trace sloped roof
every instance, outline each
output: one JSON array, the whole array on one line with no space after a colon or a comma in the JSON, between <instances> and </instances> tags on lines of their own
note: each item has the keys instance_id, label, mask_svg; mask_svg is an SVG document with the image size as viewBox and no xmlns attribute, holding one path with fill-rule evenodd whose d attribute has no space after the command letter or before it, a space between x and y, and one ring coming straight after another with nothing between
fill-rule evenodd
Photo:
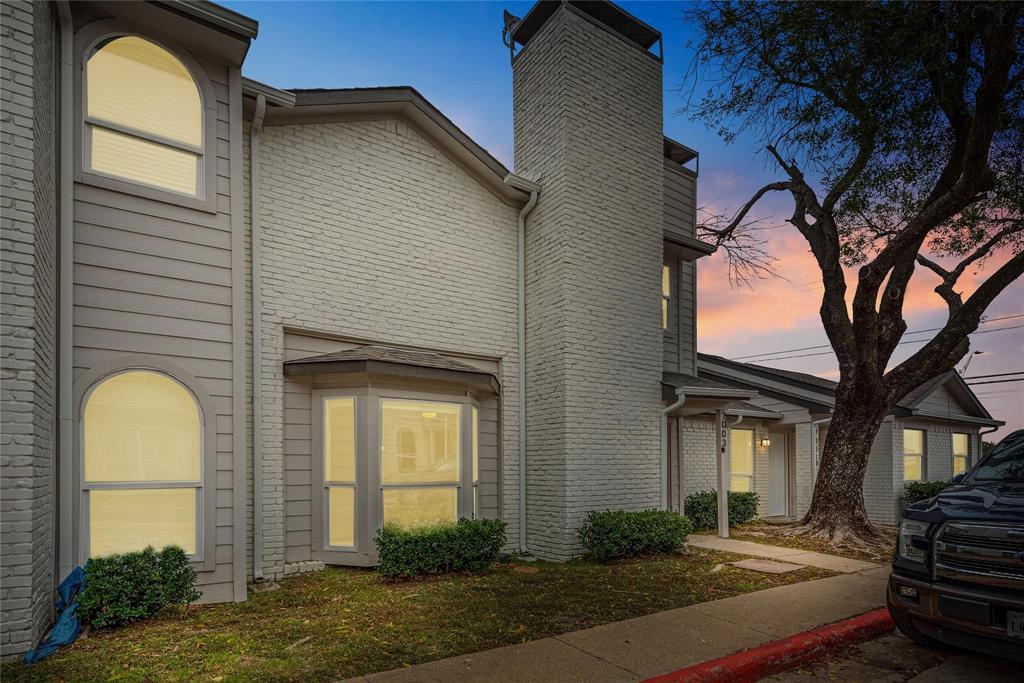
<instances>
[{"instance_id":1,"label":"sloped roof","mask_svg":"<svg viewBox=\"0 0 1024 683\"><path fill-rule=\"evenodd\" d=\"M723 357L704 353L698 353L698 358L715 362L719 362L748 369L756 374L764 374L773 375L784 381L797 382L832 394L837 386L837 382L810 374L731 360Z\"/></svg>"},{"instance_id":2,"label":"sloped roof","mask_svg":"<svg viewBox=\"0 0 1024 683\"><path fill-rule=\"evenodd\" d=\"M663 372L662 384L677 390L682 390L689 395L694 396L703 395L721 397L749 398L756 395L757 391L738 388L736 386L716 381L706 377L700 377L686 374Z\"/></svg>"},{"instance_id":3,"label":"sloped roof","mask_svg":"<svg viewBox=\"0 0 1024 683\"><path fill-rule=\"evenodd\" d=\"M434 352L407 349L377 345L367 345L361 347L285 361L283 373L287 376L338 373L372 373L395 374L487 385L497 391L499 387L496 377L491 373Z\"/></svg>"},{"instance_id":4,"label":"sloped roof","mask_svg":"<svg viewBox=\"0 0 1024 683\"><path fill-rule=\"evenodd\" d=\"M939 387L946 385L964 406L972 411L970 415L962 416L975 418L977 422L985 424L1003 424L995 420L969 387L955 370L951 370L920 385L897 403L894 412L898 415L910 415L915 414L926 415L926 411L919 411L918 406ZM699 360L739 368L755 376L771 378L798 388L832 398L839 383L832 380L801 372L736 361L705 353L698 353Z\"/></svg>"}]
</instances>

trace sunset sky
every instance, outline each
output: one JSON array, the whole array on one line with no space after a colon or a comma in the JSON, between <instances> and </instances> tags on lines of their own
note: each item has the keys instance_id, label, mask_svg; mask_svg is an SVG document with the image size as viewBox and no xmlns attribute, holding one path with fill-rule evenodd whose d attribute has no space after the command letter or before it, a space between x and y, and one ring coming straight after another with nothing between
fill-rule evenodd
<instances>
[{"instance_id":1,"label":"sunset sky","mask_svg":"<svg viewBox=\"0 0 1024 683\"><path fill-rule=\"evenodd\" d=\"M260 21L260 32L245 64L244 75L280 88L412 85L475 140L513 168L511 78L508 50L501 44L502 8L523 17L532 2L432 3L226 2L227 6ZM752 290L731 288L721 256L703 258L698 269L699 350L737 359L770 352L749 360L837 379L835 359L826 348L783 353L827 343L818 315L821 291L820 276L801 236L783 221L793 207L782 194L761 205L758 216L771 219L765 233L783 279L758 281ZM664 34L665 133L700 151L699 203L724 214L734 210L762 183L779 178L750 135L726 146L716 134L678 112L685 102L679 88L693 52L686 45L695 32L683 19L684 3L622 2L625 8ZM967 377L1024 370L1024 281L1017 281L989 309L988 318L1005 318L982 325L972 339L972 349L983 352L972 357ZM946 318L945 306L932 290L938 280L928 272L917 273L908 297L905 313L909 331L940 327ZM995 417L1009 423L995 437L1024 426L1024 382L977 385L973 388ZM918 348L930 334L910 334L894 359L897 363ZM973 276L974 283L983 280L989 270Z\"/></svg>"}]
</instances>

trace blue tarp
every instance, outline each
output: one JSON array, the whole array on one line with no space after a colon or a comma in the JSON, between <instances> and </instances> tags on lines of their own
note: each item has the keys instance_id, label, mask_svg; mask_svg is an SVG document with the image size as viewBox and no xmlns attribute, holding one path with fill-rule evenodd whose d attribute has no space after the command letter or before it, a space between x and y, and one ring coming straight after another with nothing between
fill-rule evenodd
<instances>
[{"instance_id":1,"label":"blue tarp","mask_svg":"<svg viewBox=\"0 0 1024 683\"><path fill-rule=\"evenodd\" d=\"M76 640L82 629L80 622L76 614L78 596L84 586L84 573L82 567L76 567L61 583L57 590L58 595L56 603L56 608L59 615L55 625L43 642L34 650L27 652L24 658L24 663L32 663L43 659L62 647L71 644Z\"/></svg>"}]
</instances>

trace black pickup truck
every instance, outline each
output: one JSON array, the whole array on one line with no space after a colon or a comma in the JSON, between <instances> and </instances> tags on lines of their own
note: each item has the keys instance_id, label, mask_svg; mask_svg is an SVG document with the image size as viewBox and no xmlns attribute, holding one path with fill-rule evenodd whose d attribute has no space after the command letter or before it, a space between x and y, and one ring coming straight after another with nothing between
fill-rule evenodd
<instances>
[{"instance_id":1,"label":"black pickup truck","mask_svg":"<svg viewBox=\"0 0 1024 683\"><path fill-rule=\"evenodd\" d=\"M1009 434L969 471L954 478L950 487L933 498L908 505L902 519L887 592L887 604L897 628L912 640L925 645L933 640L994 655L1024 661L1024 429Z\"/></svg>"}]
</instances>

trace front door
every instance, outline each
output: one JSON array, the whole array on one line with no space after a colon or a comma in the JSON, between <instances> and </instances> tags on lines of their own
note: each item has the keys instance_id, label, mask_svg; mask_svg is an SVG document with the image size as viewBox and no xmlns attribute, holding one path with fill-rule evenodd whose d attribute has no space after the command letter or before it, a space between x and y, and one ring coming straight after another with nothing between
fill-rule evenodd
<instances>
[{"instance_id":1,"label":"front door","mask_svg":"<svg viewBox=\"0 0 1024 683\"><path fill-rule=\"evenodd\" d=\"M786 434L770 434L771 444L769 450L769 491L768 512L769 516L784 516L788 514L788 470L786 446Z\"/></svg>"}]
</instances>

